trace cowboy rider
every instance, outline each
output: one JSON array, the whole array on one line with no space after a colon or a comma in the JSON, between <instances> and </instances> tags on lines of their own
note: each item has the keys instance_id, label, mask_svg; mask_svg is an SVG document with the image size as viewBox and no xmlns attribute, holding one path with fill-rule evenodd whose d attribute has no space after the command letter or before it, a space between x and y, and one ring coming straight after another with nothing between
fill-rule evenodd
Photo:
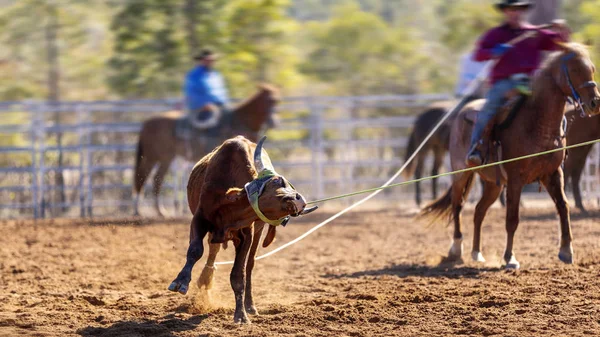
<instances>
[{"instance_id":1,"label":"cowboy rider","mask_svg":"<svg viewBox=\"0 0 600 337\"><path fill-rule=\"evenodd\" d=\"M480 40L473 59L478 62L499 59L489 74L491 87L486 96L486 102L478 115L476 124L473 130L470 149L466 159L467 166L472 167L483 164L483 158L479 147L483 142L482 138L484 130L489 122L493 119L497 111L504 103L506 94L521 84L522 79L530 76L540 65L544 51L551 51L560 48L556 42L565 42L569 40L570 29L562 22L556 20L552 26L552 30L544 30L525 22L526 11L534 5L529 0L504 0L495 4L496 9L500 10L504 16L504 23L499 26L488 31ZM519 36L533 30L537 31L537 34L512 46L507 43Z\"/></svg>"},{"instance_id":2,"label":"cowboy rider","mask_svg":"<svg viewBox=\"0 0 600 337\"><path fill-rule=\"evenodd\" d=\"M198 128L206 128L214 126L218 124L220 115L228 112L227 106L229 102L228 92L222 75L217 71L213 67L217 57L211 50L206 49L193 58L197 61L197 66L186 74L184 89L186 107L191 117L192 124ZM216 106L218 111L215 111L214 106Z\"/></svg>"}]
</instances>

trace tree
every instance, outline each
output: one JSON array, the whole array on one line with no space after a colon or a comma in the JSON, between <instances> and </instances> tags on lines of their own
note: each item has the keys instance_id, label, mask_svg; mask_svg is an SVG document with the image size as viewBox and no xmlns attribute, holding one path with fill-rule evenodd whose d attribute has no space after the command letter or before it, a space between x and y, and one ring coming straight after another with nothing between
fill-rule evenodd
<instances>
[{"instance_id":1,"label":"tree","mask_svg":"<svg viewBox=\"0 0 600 337\"><path fill-rule=\"evenodd\" d=\"M115 36L113 55L108 62L109 73L108 82L111 89L126 97L165 97L179 90L181 86L181 76L176 76L183 71L183 37L177 29L177 25L181 18L180 9L181 2L176 0L130 0L113 19L111 28Z\"/></svg>"},{"instance_id":2,"label":"tree","mask_svg":"<svg viewBox=\"0 0 600 337\"><path fill-rule=\"evenodd\" d=\"M374 14L363 11L355 3L335 7L333 17L328 22L313 22L308 27L314 45L303 66L304 72L321 81L329 83L341 93L354 95L386 92L405 93L418 92L420 83L419 79L426 67L426 57L419 52L421 45L409 27L393 27Z\"/></svg>"}]
</instances>

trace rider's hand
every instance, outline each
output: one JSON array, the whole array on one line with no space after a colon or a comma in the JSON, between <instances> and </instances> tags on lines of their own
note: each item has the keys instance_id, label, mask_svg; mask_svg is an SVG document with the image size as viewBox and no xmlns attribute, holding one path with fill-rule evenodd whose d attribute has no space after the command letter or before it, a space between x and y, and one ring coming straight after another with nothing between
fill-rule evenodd
<instances>
[{"instance_id":1,"label":"rider's hand","mask_svg":"<svg viewBox=\"0 0 600 337\"><path fill-rule=\"evenodd\" d=\"M509 50L513 47L512 46L508 44L499 44L492 48L492 51L491 51L494 58L497 58L503 55Z\"/></svg>"}]
</instances>

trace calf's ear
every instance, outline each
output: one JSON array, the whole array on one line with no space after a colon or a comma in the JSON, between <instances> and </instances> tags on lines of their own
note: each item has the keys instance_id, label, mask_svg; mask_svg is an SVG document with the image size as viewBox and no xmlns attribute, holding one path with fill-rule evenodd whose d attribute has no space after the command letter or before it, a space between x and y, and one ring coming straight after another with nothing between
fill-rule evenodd
<instances>
[{"instance_id":1,"label":"calf's ear","mask_svg":"<svg viewBox=\"0 0 600 337\"><path fill-rule=\"evenodd\" d=\"M243 196L244 192L244 190L240 188L230 188L226 193L226 199L231 202L235 202L240 200Z\"/></svg>"}]
</instances>

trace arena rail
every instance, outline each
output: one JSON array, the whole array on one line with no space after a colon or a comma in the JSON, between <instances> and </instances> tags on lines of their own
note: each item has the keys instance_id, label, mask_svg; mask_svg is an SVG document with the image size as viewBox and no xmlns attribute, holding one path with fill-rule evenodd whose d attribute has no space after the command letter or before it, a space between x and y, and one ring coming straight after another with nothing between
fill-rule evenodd
<instances>
[{"instance_id":1,"label":"arena rail","mask_svg":"<svg viewBox=\"0 0 600 337\"><path fill-rule=\"evenodd\" d=\"M73 216L84 217L111 215L127 215L131 213L131 176L138 132L142 121L154 114L171 110L180 102L176 99L161 100L112 101L43 103L30 101L0 103L0 151L2 158L0 165L0 218L9 218ZM387 95L381 96L338 97L296 97L284 99L277 109L282 120L277 129L271 132L268 147L277 168L311 199L319 199L381 184L395 167L401 166L406 137L416 115L426 106L433 102L448 99L448 95ZM172 214L186 214L186 179L193 164L179 160L173 164L171 172L163 188L163 203L173 206ZM587 197L592 196L600 197L600 147L597 146L586 167L582 188ZM152 215L150 192L144 198L142 213ZM412 198L412 188L393 193L394 198ZM449 182L441 180L442 187Z\"/></svg>"}]
</instances>

